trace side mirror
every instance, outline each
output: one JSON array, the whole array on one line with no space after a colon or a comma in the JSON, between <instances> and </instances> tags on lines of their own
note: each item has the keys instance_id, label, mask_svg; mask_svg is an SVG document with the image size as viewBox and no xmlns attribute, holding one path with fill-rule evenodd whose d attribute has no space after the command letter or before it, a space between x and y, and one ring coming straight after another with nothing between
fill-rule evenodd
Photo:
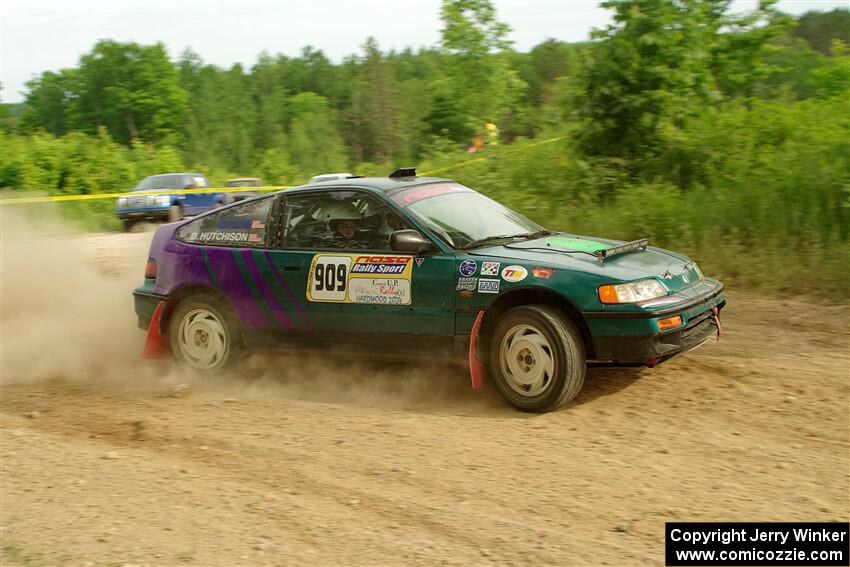
<instances>
[{"instance_id":1,"label":"side mirror","mask_svg":"<svg viewBox=\"0 0 850 567\"><path fill-rule=\"evenodd\" d=\"M435 250L436 248L432 242L421 235L418 231L410 229L394 231L390 237L390 246L393 251L402 252L415 253L416 254Z\"/></svg>"}]
</instances>

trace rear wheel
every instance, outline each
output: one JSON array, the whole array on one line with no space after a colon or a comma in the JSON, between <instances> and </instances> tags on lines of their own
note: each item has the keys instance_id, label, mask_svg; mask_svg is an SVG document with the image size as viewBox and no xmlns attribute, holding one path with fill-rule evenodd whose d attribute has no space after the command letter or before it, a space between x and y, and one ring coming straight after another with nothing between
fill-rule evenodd
<instances>
[{"instance_id":1,"label":"rear wheel","mask_svg":"<svg viewBox=\"0 0 850 567\"><path fill-rule=\"evenodd\" d=\"M127 219L122 219L122 227L124 232L131 232L134 225L134 221Z\"/></svg>"},{"instance_id":2,"label":"rear wheel","mask_svg":"<svg viewBox=\"0 0 850 567\"><path fill-rule=\"evenodd\" d=\"M523 411L540 412L550 411L575 398L583 386L586 370L586 362L583 342L577 327L558 310L546 305L531 305L514 308L504 314L497 323L490 346L490 370L497 387L508 402Z\"/></svg>"},{"instance_id":3,"label":"rear wheel","mask_svg":"<svg viewBox=\"0 0 850 567\"><path fill-rule=\"evenodd\" d=\"M236 358L241 346L237 321L230 307L213 295L204 293L190 296L180 302L170 318L169 325L169 341L173 355L179 361L197 370L206 371L214 371L223 368Z\"/></svg>"},{"instance_id":4,"label":"rear wheel","mask_svg":"<svg viewBox=\"0 0 850 567\"><path fill-rule=\"evenodd\" d=\"M178 205L170 205L168 212L168 223L175 222L182 220L183 216L181 207Z\"/></svg>"}]
</instances>

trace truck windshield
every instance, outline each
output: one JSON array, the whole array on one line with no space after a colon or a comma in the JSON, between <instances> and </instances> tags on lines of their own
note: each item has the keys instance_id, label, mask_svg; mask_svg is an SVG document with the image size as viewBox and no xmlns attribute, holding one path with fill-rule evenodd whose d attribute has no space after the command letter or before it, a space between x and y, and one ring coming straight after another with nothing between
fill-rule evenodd
<instances>
[{"instance_id":1,"label":"truck windshield","mask_svg":"<svg viewBox=\"0 0 850 567\"><path fill-rule=\"evenodd\" d=\"M159 176L148 177L142 180L134 190L137 191L141 191L161 189L183 189L183 175L163 175Z\"/></svg>"},{"instance_id":2,"label":"truck windshield","mask_svg":"<svg viewBox=\"0 0 850 567\"><path fill-rule=\"evenodd\" d=\"M475 245L480 242L484 244L489 239L494 240L503 237L530 235L543 231L543 227L493 200L479 193L458 185L445 192L438 190L433 192L433 196L425 195L419 200L409 200L406 208L453 248L457 249Z\"/></svg>"},{"instance_id":3,"label":"truck windshield","mask_svg":"<svg viewBox=\"0 0 850 567\"><path fill-rule=\"evenodd\" d=\"M151 176L143 179L132 191L147 191L163 189L183 189L187 184L191 184L197 188L204 188L208 186L206 179L200 175L193 175L176 174L172 175L163 175Z\"/></svg>"}]
</instances>

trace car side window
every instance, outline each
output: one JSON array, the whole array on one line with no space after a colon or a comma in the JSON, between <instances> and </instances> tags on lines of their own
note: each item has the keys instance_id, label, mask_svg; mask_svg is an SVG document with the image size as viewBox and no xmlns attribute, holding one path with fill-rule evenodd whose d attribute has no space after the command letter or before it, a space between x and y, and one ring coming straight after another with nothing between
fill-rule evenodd
<instances>
[{"instance_id":1,"label":"car side window","mask_svg":"<svg viewBox=\"0 0 850 567\"><path fill-rule=\"evenodd\" d=\"M390 251L389 237L393 231L408 227L401 217L378 199L358 191L325 191L321 192L287 195L282 220L282 244L284 248L313 249L330 249Z\"/></svg>"},{"instance_id":2,"label":"car side window","mask_svg":"<svg viewBox=\"0 0 850 567\"><path fill-rule=\"evenodd\" d=\"M273 202L273 198L266 198L261 200L248 202L225 209L217 213L204 216L181 227L177 232L176 236L178 240L194 244L260 247L266 246L268 218Z\"/></svg>"}]
</instances>

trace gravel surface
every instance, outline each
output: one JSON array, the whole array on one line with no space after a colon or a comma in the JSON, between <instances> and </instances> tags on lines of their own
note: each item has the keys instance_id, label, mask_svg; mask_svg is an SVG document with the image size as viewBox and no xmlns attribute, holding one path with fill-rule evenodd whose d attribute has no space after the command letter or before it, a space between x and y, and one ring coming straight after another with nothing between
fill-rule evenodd
<instances>
[{"instance_id":1,"label":"gravel surface","mask_svg":"<svg viewBox=\"0 0 850 567\"><path fill-rule=\"evenodd\" d=\"M255 354L229 376L210 378L175 369L169 362L138 360L145 334L135 327L130 291L141 279L150 233L44 237L24 245L4 229L0 409L0 540L4 565L662 565L665 521L848 521L848 421L850 336L847 307L730 291L722 339L652 370L592 370L581 396L562 410L543 415L525 415L507 407L491 384L474 392L464 371L452 368L305 359L268 354Z\"/></svg>"}]
</instances>

